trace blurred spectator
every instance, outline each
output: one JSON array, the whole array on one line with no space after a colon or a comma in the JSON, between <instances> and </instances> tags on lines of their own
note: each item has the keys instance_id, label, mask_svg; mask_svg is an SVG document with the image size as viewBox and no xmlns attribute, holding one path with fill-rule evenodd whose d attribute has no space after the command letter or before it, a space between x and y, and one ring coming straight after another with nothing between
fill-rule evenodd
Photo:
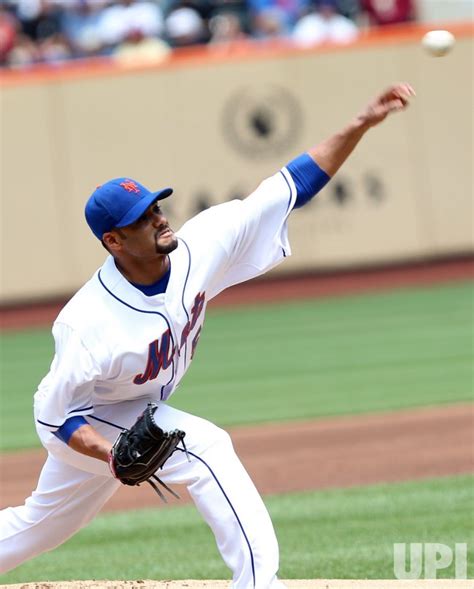
<instances>
[{"instance_id":1,"label":"blurred spectator","mask_svg":"<svg viewBox=\"0 0 474 589\"><path fill-rule=\"evenodd\" d=\"M102 15L102 10L105 4L105 0L72 0L68 10L64 12L62 20L62 28L76 57L84 57L101 53L103 47L103 43L99 31L99 25Z\"/></svg>"},{"instance_id":2,"label":"blurred spectator","mask_svg":"<svg viewBox=\"0 0 474 589\"><path fill-rule=\"evenodd\" d=\"M246 38L246 35L243 29L241 20L238 15L232 12L222 12L212 17L209 24L211 37L210 42L212 44L222 44L229 45Z\"/></svg>"},{"instance_id":3,"label":"blurred spectator","mask_svg":"<svg viewBox=\"0 0 474 589\"><path fill-rule=\"evenodd\" d=\"M415 19L415 11L414 0L361 0L361 7L365 12L369 19L370 24L378 26L388 25L406 22Z\"/></svg>"},{"instance_id":4,"label":"blurred spectator","mask_svg":"<svg viewBox=\"0 0 474 589\"><path fill-rule=\"evenodd\" d=\"M0 5L0 65L5 65L7 62L7 56L14 46L18 27L19 29L19 23L11 13L7 11L5 6Z\"/></svg>"},{"instance_id":5,"label":"blurred spectator","mask_svg":"<svg viewBox=\"0 0 474 589\"><path fill-rule=\"evenodd\" d=\"M121 65L127 66L139 64L155 63L164 60L170 52L169 46L161 39L154 37L147 37L137 30L128 35L125 41L115 49L112 55Z\"/></svg>"},{"instance_id":6,"label":"blurred spectator","mask_svg":"<svg viewBox=\"0 0 474 589\"><path fill-rule=\"evenodd\" d=\"M166 12L167 16L171 11L181 7L191 8L197 12L206 23L213 14L217 11L221 9L221 0L172 0Z\"/></svg>"},{"instance_id":7,"label":"blurred spectator","mask_svg":"<svg viewBox=\"0 0 474 589\"><path fill-rule=\"evenodd\" d=\"M112 4L102 11L97 27L99 38L105 46L113 47L121 43L131 34L138 32L145 37L159 36L163 31L163 14L157 4L149 0L121 0Z\"/></svg>"},{"instance_id":8,"label":"blurred spectator","mask_svg":"<svg viewBox=\"0 0 474 589\"><path fill-rule=\"evenodd\" d=\"M248 7L250 14L253 32L256 37L273 36L279 33L286 34L292 29L294 25L301 16L307 12L309 5L309 0L248 0Z\"/></svg>"},{"instance_id":9,"label":"blurred spectator","mask_svg":"<svg viewBox=\"0 0 474 589\"><path fill-rule=\"evenodd\" d=\"M280 10L271 9L267 9L255 13L251 22L251 30L252 36L258 39L266 39L286 36L291 28Z\"/></svg>"},{"instance_id":10,"label":"blurred spectator","mask_svg":"<svg viewBox=\"0 0 474 589\"><path fill-rule=\"evenodd\" d=\"M358 29L354 22L340 14L337 10L336 0L318 0L313 11L299 20L293 31L292 38L298 45L305 46L315 45L328 42L341 43L347 43L353 41L358 35Z\"/></svg>"},{"instance_id":11,"label":"blurred spectator","mask_svg":"<svg viewBox=\"0 0 474 589\"><path fill-rule=\"evenodd\" d=\"M359 17L361 12L361 6L360 4L361 0L337 0L337 4L338 10L342 15L350 19L354 22L358 22Z\"/></svg>"},{"instance_id":12,"label":"blurred spectator","mask_svg":"<svg viewBox=\"0 0 474 589\"><path fill-rule=\"evenodd\" d=\"M9 67L14 68L24 68L29 67L41 61L39 48L32 39L25 35L21 34L16 36L15 44L6 57L6 62Z\"/></svg>"},{"instance_id":13,"label":"blurred spectator","mask_svg":"<svg viewBox=\"0 0 474 589\"><path fill-rule=\"evenodd\" d=\"M188 6L183 5L179 5L172 10L165 20L165 30L166 38L172 47L182 47L199 44L207 41L209 36L208 30L205 22L197 10Z\"/></svg>"},{"instance_id":14,"label":"blurred spectator","mask_svg":"<svg viewBox=\"0 0 474 589\"><path fill-rule=\"evenodd\" d=\"M61 2L56 2L52 0L17 0L17 16L21 24L23 33L34 40L42 40L61 32L61 24L63 9Z\"/></svg>"},{"instance_id":15,"label":"blurred spectator","mask_svg":"<svg viewBox=\"0 0 474 589\"><path fill-rule=\"evenodd\" d=\"M64 35L57 33L40 41L38 45L39 53L39 58L41 62L52 64L57 64L72 58L72 51Z\"/></svg>"},{"instance_id":16,"label":"blurred spectator","mask_svg":"<svg viewBox=\"0 0 474 589\"><path fill-rule=\"evenodd\" d=\"M226 17L230 17L231 21L235 15L239 21L239 25L242 30L246 30L248 26L248 15L247 0L208 0L210 5L210 10L207 16L209 19L213 17L222 15Z\"/></svg>"}]
</instances>

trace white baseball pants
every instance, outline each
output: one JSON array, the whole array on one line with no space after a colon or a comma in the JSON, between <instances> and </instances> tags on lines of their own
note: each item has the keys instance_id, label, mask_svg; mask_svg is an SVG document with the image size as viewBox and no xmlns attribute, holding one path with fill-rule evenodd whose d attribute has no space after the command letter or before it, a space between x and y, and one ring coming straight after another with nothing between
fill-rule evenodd
<instances>
[{"instance_id":1,"label":"white baseball pants","mask_svg":"<svg viewBox=\"0 0 474 589\"><path fill-rule=\"evenodd\" d=\"M181 429L185 431L190 462L183 450L176 450L160 472L160 478L167 484L185 484L198 509L214 533L218 548L225 562L233 573L233 589L275 589L283 587L276 577L278 566L278 545L270 518L264 504L251 480L234 451L229 435L223 430L205 420L178 410L161 403L155 417L164 430ZM22 506L6 509L0 512L0 572L4 573L32 558L61 544L92 520L121 484L112 477L105 463L74 451L48 431L38 431L49 454L40 476L37 488ZM141 399L97 408L96 414L86 418L103 436L114 441L122 427L129 427L146 406L147 400Z\"/></svg>"}]
</instances>

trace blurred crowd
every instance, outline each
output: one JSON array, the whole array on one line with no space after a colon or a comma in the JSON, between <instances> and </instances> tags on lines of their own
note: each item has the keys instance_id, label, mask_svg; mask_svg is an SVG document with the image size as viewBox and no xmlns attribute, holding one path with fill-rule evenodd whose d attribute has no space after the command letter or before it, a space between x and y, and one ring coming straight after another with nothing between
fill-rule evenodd
<instances>
[{"instance_id":1,"label":"blurred crowd","mask_svg":"<svg viewBox=\"0 0 474 589\"><path fill-rule=\"evenodd\" d=\"M122 61L154 61L164 58L173 48L204 44L227 46L246 38L261 39L284 38L303 47L329 42L347 43L355 39L361 30L371 26L382 26L415 20L414 0L113 0L0 0L0 63L3 67L24 68L40 63L59 64L67 60L97 56L109 56Z\"/></svg>"}]
</instances>

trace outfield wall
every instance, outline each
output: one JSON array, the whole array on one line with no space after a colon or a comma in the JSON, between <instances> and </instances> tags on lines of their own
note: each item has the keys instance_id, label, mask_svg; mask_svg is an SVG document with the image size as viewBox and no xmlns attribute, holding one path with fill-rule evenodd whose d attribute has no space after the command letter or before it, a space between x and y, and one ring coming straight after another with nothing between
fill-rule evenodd
<instances>
[{"instance_id":1,"label":"outfield wall","mask_svg":"<svg viewBox=\"0 0 474 589\"><path fill-rule=\"evenodd\" d=\"M1 103L2 302L54 296L75 290L103 260L105 252L90 234L83 218L83 204L95 186L114 176L132 176L154 189L173 185L176 194L164 207L175 227L204 207L248 194L263 179L302 151L341 127L373 94L393 81L407 80L415 87L418 96L410 109L369 133L346 165L315 202L292 215L290 232L294 256L279 270L285 272L390 262L473 251L472 181L473 144L473 26L453 25L459 40L452 54L443 59L428 58L418 44L422 29L414 27L360 40L350 47L300 51L286 47L239 47L228 53L202 50L178 54L160 66L123 69L98 61L86 66L3 75Z\"/></svg>"}]
</instances>

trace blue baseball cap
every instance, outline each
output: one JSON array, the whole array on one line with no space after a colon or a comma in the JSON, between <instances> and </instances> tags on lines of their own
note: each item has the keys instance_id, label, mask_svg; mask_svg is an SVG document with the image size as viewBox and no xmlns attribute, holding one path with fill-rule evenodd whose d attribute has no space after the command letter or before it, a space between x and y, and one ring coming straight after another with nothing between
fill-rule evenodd
<instances>
[{"instance_id":1,"label":"blue baseball cap","mask_svg":"<svg viewBox=\"0 0 474 589\"><path fill-rule=\"evenodd\" d=\"M173 191L170 187L152 193L140 183L129 178L122 177L111 180L97 187L86 203L85 212L87 223L96 237L101 240L104 233L111 231L114 227L124 227L133 223L155 202L171 195Z\"/></svg>"}]
</instances>

